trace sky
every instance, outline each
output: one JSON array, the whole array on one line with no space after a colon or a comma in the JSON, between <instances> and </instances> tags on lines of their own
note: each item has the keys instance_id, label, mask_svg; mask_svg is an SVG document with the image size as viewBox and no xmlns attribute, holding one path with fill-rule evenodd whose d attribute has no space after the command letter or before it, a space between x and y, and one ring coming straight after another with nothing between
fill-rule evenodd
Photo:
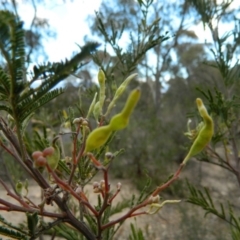
<instances>
[{"instance_id":1,"label":"sky","mask_svg":"<svg viewBox=\"0 0 240 240\"><path fill-rule=\"evenodd\" d=\"M56 38L47 38L44 42L44 50L48 55L48 59L44 59L44 56L39 56L39 62L48 60L51 61L60 61L72 56L74 52L79 52L79 48L77 44L84 45L84 36L87 35L88 39L95 40L90 31L86 22L87 15L95 16L95 11L98 11L101 3L101 0L53 0L45 0L46 5L37 4L37 16L41 18L45 18L49 20L50 28L56 32ZM22 0L17 0L20 15L26 26L30 25L34 15L34 9L30 1ZM199 38L199 42L211 42L211 35L207 27L204 31L202 23L201 24L190 27L189 30L193 30ZM220 28L221 34L233 28L226 24ZM233 8L238 7L239 3L239 0L235 0L232 5Z\"/></svg>"},{"instance_id":2,"label":"sky","mask_svg":"<svg viewBox=\"0 0 240 240\"><path fill-rule=\"evenodd\" d=\"M101 0L77 0L73 1L65 0L65 4L63 0L45 0L47 7L38 3L37 8L37 16L40 18L45 18L49 20L49 24L51 28L57 33L56 38L49 38L44 41L44 45L45 51L48 55L50 61L59 61L63 59L68 58L72 56L73 52L79 52L79 48L76 44L84 45L83 37L86 35L90 35L90 30L89 32L88 26L85 21L88 15L94 15L99 8ZM34 11L32 5L24 3L24 0L19 0L18 3L20 16L25 23L26 27L30 25L34 15Z\"/></svg>"}]
</instances>

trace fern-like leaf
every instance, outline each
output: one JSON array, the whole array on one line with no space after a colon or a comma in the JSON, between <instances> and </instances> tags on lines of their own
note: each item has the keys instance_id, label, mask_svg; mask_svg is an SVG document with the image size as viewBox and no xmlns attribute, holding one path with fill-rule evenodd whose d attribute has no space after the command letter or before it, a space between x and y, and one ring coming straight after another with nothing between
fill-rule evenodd
<instances>
[{"instance_id":1,"label":"fern-like leaf","mask_svg":"<svg viewBox=\"0 0 240 240\"><path fill-rule=\"evenodd\" d=\"M188 182L187 183L187 184L191 194L187 201L202 208L206 211L205 216L209 214L210 213L220 218L229 224L233 228L237 231L240 232L240 219L237 218L234 214L231 204L228 204L228 214L224 213L227 211L224 208L223 204L220 203L220 205L221 211L216 208L211 196L209 192L205 187L204 192L204 193L200 190L198 190L194 187Z\"/></svg>"},{"instance_id":2,"label":"fern-like leaf","mask_svg":"<svg viewBox=\"0 0 240 240\"><path fill-rule=\"evenodd\" d=\"M23 122L28 116L41 107L53 99L60 95L64 91L61 89L56 89L47 93L39 99L35 101L33 96L33 99L27 98L19 105L18 104L17 109L19 109L19 116L18 114L19 121Z\"/></svg>"},{"instance_id":3,"label":"fern-like leaf","mask_svg":"<svg viewBox=\"0 0 240 240\"><path fill-rule=\"evenodd\" d=\"M3 69L4 68L0 67L0 88L1 86L0 90L1 94L4 94L4 96L7 96L5 97L9 96L10 92L10 88L11 84L9 76Z\"/></svg>"},{"instance_id":4,"label":"fern-like leaf","mask_svg":"<svg viewBox=\"0 0 240 240\"><path fill-rule=\"evenodd\" d=\"M11 229L7 227L1 226L0 227L0 235L1 235L15 239L27 240L29 238L26 235L21 233L21 232L14 230Z\"/></svg>"}]
</instances>

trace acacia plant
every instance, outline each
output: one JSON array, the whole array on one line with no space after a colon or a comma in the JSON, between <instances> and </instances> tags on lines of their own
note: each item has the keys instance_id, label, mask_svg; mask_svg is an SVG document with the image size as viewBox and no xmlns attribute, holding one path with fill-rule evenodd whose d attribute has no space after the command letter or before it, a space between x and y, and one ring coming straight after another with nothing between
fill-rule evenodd
<instances>
[{"instance_id":1,"label":"acacia plant","mask_svg":"<svg viewBox=\"0 0 240 240\"><path fill-rule=\"evenodd\" d=\"M176 180L189 159L203 150L210 140L213 134L213 121L201 99L197 98L196 102L199 113L203 120L195 131L190 133L193 140L192 146L177 170L165 183L158 186L150 193L144 190L137 199L133 198L122 202L114 207L113 203L121 190L121 182L114 187L109 180L109 172L121 151L110 151L109 145L117 132L128 126L131 115L139 100L141 93L140 87L132 90L121 112L110 117L111 111L129 84L136 74L131 74L117 87L111 100L107 105L106 79L104 72L100 69L98 75L99 89L95 94L85 116L78 112L70 110L64 123L69 130L67 133L58 132L49 136L45 128L42 133L38 128L34 133L29 133L28 126L35 112L42 106L62 93L62 89L53 89L58 83L73 73L82 66L81 61L98 47L98 43L89 43L81 48L81 52L68 61L56 63L49 63L34 67L32 73L27 76L25 66L25 49L23 25L10 11L0 11L0 31L1 37L0 48L4 66L0 66L0 90L1 110L0 125L1 133L0 146L14 160L14 166L18 164L22 170L26 172L29 180L31 180L42 189L42 199L35 203L28 195L28 183L19 181L10 187L4 180L0 180L2 186L6 192L15 202L6 201L4 195L0 197L0 211L18 212L26 216L27 224L21 227L17 226L1 217L0 234L17 239L34 239L45 234L51 234L53 239L55 235L70 239L111 239L123 222L129 218L155 213L167 203L176 203L180 200L169 200L161 201L159 194ZM99 182L92 182L92 191L96 194L97 204L90 201L84 187L91 181L97 172L102 172L103 179ZM62 136L68 133L71 137L71 155L67 157ZM116 212L120 212L124 207L128 207L128 211L119 217L111 218ZM34 85L35 81L41 79L41 86ZM161 43L160 37L152 45ZM44 222L47 217L50 221ZM49 204L54 208L48 208Z\"/></svg>"}]
</instances>

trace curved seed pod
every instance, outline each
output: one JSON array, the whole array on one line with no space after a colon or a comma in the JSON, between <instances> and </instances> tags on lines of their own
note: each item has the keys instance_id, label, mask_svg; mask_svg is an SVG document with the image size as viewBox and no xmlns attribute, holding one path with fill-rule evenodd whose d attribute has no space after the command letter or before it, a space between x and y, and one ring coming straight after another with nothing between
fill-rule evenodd
<instances>
[{"instance_id":1,"label":"curved seed pod","mask_svg":"<svg viewBox=\"0 0 240 240\"><path fill-rule=\"evenodd\" d=\"M135 74L132 74L124 80L122 84L118 87L113 98L113 99L109 105L105 114L103 115L107 116L115 105L115 104L117 100L123 93L130 82L136 75L137 77L137 73L133 73Z\"/></svg>"},{"instance_id":2,"label":"curved seed pod","mask_svg":"<svg viewBox=\"0 0 240 240\"><path fill-rule=\"evenodd\" d=\"M109 124L112 130L113 131L120 130L126 127L128 124L130 116L136 105L139 100L141 93L139 87L131 92L123 109L120 113L114 116L113 117L110 122L110 124Z\"/></svg>"},{"instance_id":3,"label":"curved seed pod","mask_svg":"<svg viewBox=\"0 0 240 240\"><path fill-rule=\"evenodd\" d=\"M97 128L90 133L87 138L86 142L85 153L89 152L100 147L106 143L112 132L112 131L109 125L105 125L107 126L104 126Z\"/></svg>"},{"instance_id":4,"label":"curved seed pod","mask_svg":"<svg viewBox=\"0 0 240 240\"><path fill-rule=\"evenodd\" d=\"M129 119L131 114L137 103L140 97L140 89L137 88L131 92L123 109L122 112L118 114L113 117L108 125L97 128L90 133L87 138L86 142L85 153L89 152L100 147L106 143L110 136L113 131L121 130L121 129L125 128L128 124Z\"/></svg>"},{"instance_id":5,"label":"curved seed pod","mask_svg":"<svg viewBox=\"0 0 240 240\"><path fill-rule=\"evenodd\" d=\"M199 113L203 119L203 123L200 130L189 151L187 155L183 161L183 164L186 164L189 159L203 150L209 142L210 142L214 132L214 124L212 119L208 113L207 110L202 101L200 98L197 98L196 101Z\"/></svg>"}]
</instances>

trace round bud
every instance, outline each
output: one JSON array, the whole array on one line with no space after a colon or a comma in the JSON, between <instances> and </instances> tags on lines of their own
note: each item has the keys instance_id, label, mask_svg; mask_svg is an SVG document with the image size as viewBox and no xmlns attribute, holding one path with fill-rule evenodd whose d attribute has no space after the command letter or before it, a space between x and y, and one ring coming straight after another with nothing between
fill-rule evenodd
<instances>
[{"instance_id":1,"label":"round bud","mask_svg":"<svg viewBox=\"0 0 240 240\"><path fill-rule=\"evenodd\" d=\"M160 199L160 196L158 195L154 196L150 196L149 200L149 204L155 203L159 203Z\"/></svg>"},{"instance_id":2,"label":"round bud","mask_svg":"<svg viewBox=\"0 0 240 240\"><path fill-rule=\"evenodd\" d=\"M43 156L43 153L40 151L36 151L32 153L32 157L35 161L36 160L41 156Z\"/></svg>"},{"instance_id":3,"label":"round bud","mask_svg":"<svg viewBox=\"0 0 240 240\"><path fill-rule=\"evenodd\" d=\"M119 181L117 184L117 190L120 190L122 185Z\"/></svg>"},{"instance_id":4,"label":"round bud","mask_svg":"<svg viewBox=\"0 0 240 240\"><path fill-rule=\"evenodd\" d=\"M99 188L99 186L100 186L98 182L94 181L96 182L93 182L93 190L95 188Z\"/></svg>"},{"instance_id":5,"label":"round bud","mask_svg":"<svg viewBox=\"0 0 240 240\"><path fill-rule=\"evenodd\" d=\"M87 120L83 120L82 123L83 126L88 126L88 121Z\"/></svg>"},{"instance_id":6,"label":"round bud","mask_svg":"<svg viewBox=\"0 0 240 240\"><path fill-rule=\"evenodd\" d=\"M80 186L78 186L75 191L78 195L79 194L82 192L82 187Z\"/></svg>"},{"instance_id":7,"label":"round bud","mask_svg":"<svg viewBox=\"0 0 240 240\"><path fill-rule=\"evenodd\" d=\"M105 157L110 160L114 158L114 157L113 153L109 152L107 152L106 154L105 152Z\"/></svg>"},{"instance_id":8,"label":"round bud","mask_svg":"<svg viewBox=\"0 0 240 240\"><path fill-rule=\"evenodd\" d=\"M100 193L101 192L100 185L98 182L94 182L93 185L93 192L96 193Z\"/></svg>"},{"instance_id":9,"label":"round bud","mask_svg":"<svg viewBox=\"0 0 240 240\"><path fill-rule=\"evenodd\" d=\"M52 147L48 147L43 150L43 155L44 157L49 156L50 156L54 153L55 149Z\"/></svg>"},{"instance_id":10,"label":"round bud","mask_svg":"<svg viewBox=\"0 0 240 240\"><path fill-rule=\"evenodd\" d=\"M103 190L105 187L105 180L101 180L100 183L100 188Z\"/></svg>"},{"instance_id":11,"label":"round bud","mask_svg":"<svg viewBox=\"0 0 240 240\"><path fill-rule=\"evenodd\" d=\"M73 121L73 124L80 124L82 120L83 119L77 118L76 117Z\"/></svg>"},{"instance_id":12,"label":"round bud","mask_svg":"<svg viewBox=\"0 0 240 240\"><path fill-rule=\"evenodd\" d=\"M42 156L38 157L37 161L36 159L35 161L35 166L38 167L44 167L46 165L47 161L45 157Z\"/></svg>"}]
</instances>

